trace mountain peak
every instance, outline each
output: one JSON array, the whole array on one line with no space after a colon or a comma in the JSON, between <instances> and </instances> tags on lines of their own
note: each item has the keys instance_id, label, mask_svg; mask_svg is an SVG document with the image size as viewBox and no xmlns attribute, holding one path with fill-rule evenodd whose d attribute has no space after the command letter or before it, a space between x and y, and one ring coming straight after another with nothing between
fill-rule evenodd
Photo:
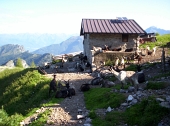
<instances>
[{"instance_id":1,"label":"mountain peak","mask_svg":"<svg viewBox=\"0 0 170 126\"><path fill-rule=\"evenodd\" d=\"M16 44L17 45L11 44L6 44L8 45L1 46L0 49L0 54L3 55L3 54L7 55L10 54L8 55L12 54L16 54L25 52L24 46L23 46Z\"/></svg>"},{"instance_id":2,"label":"mountain peak","mask_svg":"<svg viewBox=\"0 0 170 126\"><path fill-rule=\"evenodd\" d=\"M170 30L166 30L159 28L156 27L156 26L152 26L148 28L145 30L147 33L159 33L161 35L166 34L170 34Z\"/></svg>"}]
</instances>

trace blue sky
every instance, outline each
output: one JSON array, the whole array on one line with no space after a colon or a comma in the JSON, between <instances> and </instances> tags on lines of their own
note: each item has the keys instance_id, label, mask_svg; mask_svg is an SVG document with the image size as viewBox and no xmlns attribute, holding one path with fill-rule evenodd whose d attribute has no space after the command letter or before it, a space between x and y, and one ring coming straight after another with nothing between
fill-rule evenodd
<instances>
[{"instance_id":1,"label":"blue sky","mask_svg":"<svg viewBox=\"0 0 170 126\"><path fill-rule=\"evenodd\" d=\"M126 17L129 19L133 19L144 29L145 29L151 26L155 26L163 29L170 30L170 0L0 0L0 34L5 33L9 34L18 33L57 33L76 34L80 33L81 22L82 18L113 19L117 17Z\"/></svg>"}]
</instances>

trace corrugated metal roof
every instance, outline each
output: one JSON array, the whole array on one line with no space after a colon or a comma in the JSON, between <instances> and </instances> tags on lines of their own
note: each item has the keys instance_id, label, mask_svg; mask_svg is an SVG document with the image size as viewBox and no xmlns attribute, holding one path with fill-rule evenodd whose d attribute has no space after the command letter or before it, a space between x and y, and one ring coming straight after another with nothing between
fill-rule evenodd
<instances>
[{"instance_id":1,"label":"corrugated metal roof","mask_svg":"<svg viewBox=\"0 0 170 126\"><path fill-rule=\"evenodd\" d=\"M146 34L146 32L137 24L135 20L131 19L126 20L110 19L82 19L80 35L83 35L87 33L113 33L130 34Z\"/></svg>"}]
</instances>

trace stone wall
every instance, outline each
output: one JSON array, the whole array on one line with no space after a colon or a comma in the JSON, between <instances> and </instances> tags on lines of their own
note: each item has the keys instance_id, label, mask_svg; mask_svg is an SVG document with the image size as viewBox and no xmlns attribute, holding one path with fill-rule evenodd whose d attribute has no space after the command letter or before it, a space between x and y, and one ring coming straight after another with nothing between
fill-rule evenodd
<instances>
[{"instance_id":1,"label":"stone wall","mask_svg":"<svg viewBox=\"0 0 170 126\"><path fill-rule=\"evenodd\" d=\"M92 49L92 46L104 47L102 46L106 45L110 45L114 48L118 48L126 43L124 42L122 42L122 34L90 34L89 37L89 48ZM135 43L133 39L137 39L137 36L139 35L135 34L129 34L128 42L126 42L127 46L127 48L132 48L136 47Z\"/></svg>"},{"instance_id":2,"label":"stone wall","mask_svg":"<svg viewBox=\"0 0 170 126\"><path fill-rule=\"evenodd\" d=\"M95 66L100 66L100 61L104 61L107 62L108 60L112 61L116 61L115 60L117 56L120 60L122 56L126 57L130 57L133 61L134 57L134 52L119 52L113 51L109 51L107 52L106 52L94 54L94 59L93 64L97 65Z\"/></svg>"},{"instance_id":3,"label":"stone wall","mask_svg":"<svg viewBox=\"0 0 170 126\"><path fill-rule=\"evenodd\" d=\"M96 65L96 66L100 66L100 61L105 61L105 62L109 60L114 61L115 61L115 59L117 56L120 60L122 56L129 57L131 57L132 60L134 60L134 53L136 52L123 52L109 51L100 53L96 53L92 50L91 49L92 63ZM156 56L146 55L141 57L143 58L141 63L152 62L157 61L157 62L161 61L162 52L162 48L157 48L155 55ZM165 49L165 57L170 57L170 49L166 48Z\"/></svg>"}]
</instances>

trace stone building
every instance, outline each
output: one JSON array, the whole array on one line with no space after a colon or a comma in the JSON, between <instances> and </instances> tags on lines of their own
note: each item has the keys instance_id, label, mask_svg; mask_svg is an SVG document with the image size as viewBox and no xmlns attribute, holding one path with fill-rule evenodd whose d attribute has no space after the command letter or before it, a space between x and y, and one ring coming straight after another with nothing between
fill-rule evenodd
<instances>
[{"instance_id":1,"label":"stone building","mask_svg":"<svg viewBox=\"0 0 170 126\"><path fill-rule=\"evenodd\" d=\"M93 46L98 47L104 47L104 45L112 46L110 47L112 48L119 48L125 44L126 42L126 48L133 48L133 51L137 50L136 49L137 44L136 41L138 36L146 33L139 25L136 21L132 19L123 18L120 18L116 19L82 19L81 25L80 36L84 36L83 45L84 49L84 53L88 58L89 62L93 64L95 59L94 55Z\"/></svg>"}]
</instances>

